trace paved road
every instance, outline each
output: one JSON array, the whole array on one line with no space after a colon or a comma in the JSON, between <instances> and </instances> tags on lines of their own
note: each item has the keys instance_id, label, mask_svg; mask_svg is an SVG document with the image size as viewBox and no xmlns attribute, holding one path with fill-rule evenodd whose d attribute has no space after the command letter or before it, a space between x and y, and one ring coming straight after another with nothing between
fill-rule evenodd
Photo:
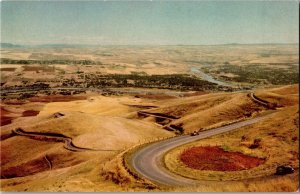
<instances>
[{"instance_id":1,"label":"paved road","mask_svg":"<svg viewBox=\"0 0 300 194\"><path fill-rule=\"evenodd\" d=\"M20 128L16 128L18 129L13 130L13 133L17 134L17 135L29 137L34 138L34 139L37 138L40 140L50 141L63 142L65 143L64 146L65 149L76 152L87 151L120 151L118 150L99 149L95 149L85 148L79 147L74 145L71 138L69 137L64 137L56 135L44 133L34 132L27 132Z\"/></svg>"},{"instance_id":2,"label":"paved road","mask_svg":"<svg viewBox=\"0 0 300 194\"><path fill-rule=\"evenodd\" d=\"M269 102L259 98L252 92L250 93L250 97L253 101L258 103L259 104L264 105L262 106L268 107L270 103Z\"/></svg>"},{"instance_id":3,"label":"paved road","mask_svg":"<svg viewBox=\"0 0 300 194\"><path fill-rule=\"evenodd\" d=\"M156 183L164 185L173 186L181 186L196 185L197 181L180 176L170 172L164 166L162 162L163 157L167 151L184 144L197 140L205 138L218 134L230 131L244 126L253 124L258 122L266 118L271 116L273 114L269 114L264 116L259 117L249 120L239 122L229 125L201 132L198 136L192 136L188 135L180 136L165 140L154 143L140 149L135 153L133 155L129 161L135 170L142 176Z\"/></svg>"}]
</instances>

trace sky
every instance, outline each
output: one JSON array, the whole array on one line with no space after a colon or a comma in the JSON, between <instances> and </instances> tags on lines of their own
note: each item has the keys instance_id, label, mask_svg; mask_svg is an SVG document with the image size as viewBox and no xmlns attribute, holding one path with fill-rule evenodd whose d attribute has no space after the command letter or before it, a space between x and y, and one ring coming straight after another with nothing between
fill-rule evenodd
<instances>
[{"instance_id":1,"label":"sky","mask_svg":"<svg viewBox=\"0 0 300 194\"><path fill-rule=\"evenodd\" d=\"M237 43L244 44L267 43L299 43L299 1L294 1L154 1L27 1L1 1L1 42L6 43L34 45L41 44L82 44L105 45L204 45Z\"/></svg>"}]
</instances>

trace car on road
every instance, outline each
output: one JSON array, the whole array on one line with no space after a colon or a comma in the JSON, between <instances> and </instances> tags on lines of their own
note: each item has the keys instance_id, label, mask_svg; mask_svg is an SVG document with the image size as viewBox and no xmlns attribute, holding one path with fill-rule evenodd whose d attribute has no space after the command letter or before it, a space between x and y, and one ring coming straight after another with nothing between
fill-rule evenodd
<instances>
[{"instance_id":1,"label":"car on road","mask_svg":"<svg viewBox=\"0 0 300 194\"><path fill-rule=\"evenodd\" d=\"M277 167L275 175L284 175L293 173L295 171L293 167L289 165L281 165L283 166L279 166Z\"/></svg>"},{"instance_id":2,"label":"car on road","mask_svg":"<svg viewBox=\"0 0 300 194\"><path fill-rule=\"evenodd\" d=\"M192 136L194 136L199 135L199 131L195 131L190 134Z\"/></svg>"}]
</instances>

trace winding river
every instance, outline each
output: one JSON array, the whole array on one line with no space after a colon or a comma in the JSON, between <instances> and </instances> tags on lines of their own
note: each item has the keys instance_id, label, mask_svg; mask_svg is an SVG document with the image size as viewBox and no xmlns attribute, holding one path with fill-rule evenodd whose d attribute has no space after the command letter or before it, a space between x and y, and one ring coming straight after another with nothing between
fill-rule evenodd
<instances>
[{"instance_id":1,"label":"winding river","mask_svg":"<svg viewBox=\"0 0 300 194\"><path fill-rule=\"evenodd\" d=\"M191 67L191 72L195 75L201 77L202 79L210 82L213 83L223 86L231 87L235 87L231 84L227 83L220 81L219 81L215 79L211 76L207 74L206 74L199 69L200 68L195 67Z\"/></svg>"}]
</instances>

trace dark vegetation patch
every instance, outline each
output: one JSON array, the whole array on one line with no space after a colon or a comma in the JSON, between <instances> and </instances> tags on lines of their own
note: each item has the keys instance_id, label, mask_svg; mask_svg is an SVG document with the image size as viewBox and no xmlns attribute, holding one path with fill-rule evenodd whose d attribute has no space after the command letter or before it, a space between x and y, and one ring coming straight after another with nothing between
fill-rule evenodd
<instances>
[{"instance_id":1,"label":"dark vegetation patch","mask_svg":"<svg viewBox=\"0 0 300 194\"><path fill-rule=\"evenodd\" d=\"M26 65L35 64L45 65L58 64L66 64L70 65L74 64L89 65L100 65L103 63L90 60L59 60L59 59L57 60L53 59L55 60L49 59L51 60L18 60L3 58L1 58L0 61L1 64L22 64Z\"/></svg>"},{"instance_id":2,"label":"dark vegetation patch","mask_svg":"<svg viewBox=\"0 0 300 194\"><path fill-rule=\"evenodd\" d=\"M215 90L221 87L213 83L203 80L191 75L185 74L158 75L150 75L128 74L118 74L102 75L88 74L90 75L85 75L85 79L86 87L98 88L101 87L130 87L149 88L153 88L181 90L194 90L198 91L211 90ZM78 85L82 84L75 81L75 80L70 79L65 81L64 79L63 86L69 86L76 87Z\"/></svg>"},{"instance_id":3,"label":"dark vegetation patch","mask_svg":"<svg viewBox=\"0 0 300 194\"><path fill-rule=\"evenodd\" d=\"M1 126L7 125L11 123L13 118L12 117L2 116L1 114L0 125Z\"/></svg>"},{"instance_id":4,"label":"dark vegetation patch","mask_svg":"<svg viewBox=\"0 0 300 194\"><path fill-rule=\"evenodd\" d=\"M39 111L33 110L25 110L22 114L23 117L35 116L39 114Z\"/></svg>"},{"instance_id":5,"label":"dark vegetation patch","mask_svg":"<svg viewBox=\"0 0 300 194\"><path fill-rule=\"evenodd\" d=\"M1 71L15 71L17 69L15 68L0 68Z\"/></svg>"},{"instance_id":6,"label":"dark vegetation patch","mask_svg":"<svg viewBox=\"0 0 300 194\"><path fill-rule=\"evenodd\" d=\"M221 148L217 146L211 147L193 147L186 150L180 155L180 160L186 165L190 168L201 170L225 171L233 171L244 170L252 168L260 165L265 162L265 159L258 158L246 155L239 152L231 152L225 151Z\"/></svg>"},{"instance_id":7,"label":"dark vegetation patch","mask_svg":"<svg viewBox=\"0 0 300 194\"><path fill-rule=\"evenodd\" d=\"M0 126L2 126L10 124L12 121L12 119L15 119L12 117L6 115L10 113L10 112L6 110L5 109L5 108L1 106L0 113Z\"/></svg>"},{"instance_id":8,"label":"dark vegetation patch","mask_svg":"<svg viewBox=\"0 0 300 194\"><path fill-rule=\"evenodd\" d=\"M158 99L160 100L173 99L177 97L165 94L139 94L134 96L137 98L141 98L150 99Z\"/></svg>"},{"instance_id":9,"label":"dark vegetation patch","mask_svg":"<svg viewBox=\"0 0 300 194\"><path fill-rule=\"evenodd\" d=\"M30 175L50 169L44 158L42 157L40 157L35 159L19 165L17 166L12 167L8 168L5 169L1 168L1 178L9 178L22 177Z\"/></svg>"},{"instance_id":10,"label":"dark vegetation patch","mask_svg":"<svg viewBox=\"0 0 300 194\"><path fill-rule=\"evenodd\" d=\"M8 105L22 105L26 103L21 101L15 100L7 100L3 102Z\"/></svg>"},{"instance_id":11,"label":"dark vegetation patch","mask_svg":"<svg viewBox=\"0 0 300 194\"><path fill-rule=\"evenodd\" d=\"M236 75L238 76L234 77L219 76L220 79L225 81L242 82L250 83L255 84L270 84L277 85L290 84L294 84L298 83L299 77L299 69L294 66L288 66L288 68L284 69L267 67L260 65L253 64L245 66L241 66L226 64L228 65L223 65L218 68L218 70L212 70L208 68L203 69L206 73L210 73L218 75L219 74L223 72L224 73L231 73Z\"/></svg>"},{"instance_id":12,"label":"dark vegetation patch","mask_svg":"<svg viewBox=\"0 0 300 194\"><path fill-rule=\"evenodd\" d=\"M8 124L12 123L12 120L18 118L19 116L15 117L17 116L12 117L8 115L12 112L7 111L4 107L1 106L1 110L0 114L1 112L0 122L0 126L8 125ZM38 112L40 111L30 110L26 110L22 113L22 117L35 116L40 113Z\"/></svg>"}]
</instances>

